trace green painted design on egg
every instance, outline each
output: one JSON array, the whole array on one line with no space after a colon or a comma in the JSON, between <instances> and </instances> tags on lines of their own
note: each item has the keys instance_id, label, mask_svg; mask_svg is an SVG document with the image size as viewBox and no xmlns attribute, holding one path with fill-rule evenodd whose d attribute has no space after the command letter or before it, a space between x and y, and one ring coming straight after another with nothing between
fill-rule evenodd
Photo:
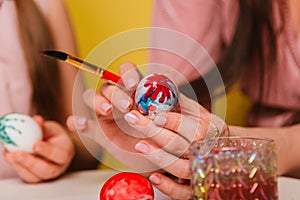
<instances>
[{"instance_id":1,"label":"green painted design on egg","mask_svg":"<svg viewBox=\"0 0 300 200\"><path fill-rule=\"evenodd\" d=\"M10 129L14 131L18 134L21 134L21 131L16 128L12 125L7 125L7 122L12 121L18 121L24 123L25 121L26 120L16 118L10 119L12 118L7 118L7 115L4 115L4 116L0 118L0 139L3 143L12 145L17 146L18 146L10 137L8 134L7 130Z\"/></svg>"}]
</instances>

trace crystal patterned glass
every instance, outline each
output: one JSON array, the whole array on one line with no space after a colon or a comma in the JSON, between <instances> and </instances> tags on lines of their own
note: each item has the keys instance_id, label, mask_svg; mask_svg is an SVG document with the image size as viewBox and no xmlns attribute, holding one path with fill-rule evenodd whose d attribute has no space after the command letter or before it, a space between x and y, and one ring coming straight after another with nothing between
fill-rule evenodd
<instances>
[{"instance_id":1,"label":"crystal patterned glass","mask_svg":"<svg viewBox=\"0 0 300 200\"><path fill-rule=\"evenodd\" d=\"M278 199L277 182L277 166L276 147L274 141L270 139L264 138L234 137L221 137L218 139L205 139L194 142L190 148L191 179L192 199L197 200L205 200L209 199L218 200L222 199L223 200L235 199L242 200L274 200Z\"/></svg>"}]
</instances>

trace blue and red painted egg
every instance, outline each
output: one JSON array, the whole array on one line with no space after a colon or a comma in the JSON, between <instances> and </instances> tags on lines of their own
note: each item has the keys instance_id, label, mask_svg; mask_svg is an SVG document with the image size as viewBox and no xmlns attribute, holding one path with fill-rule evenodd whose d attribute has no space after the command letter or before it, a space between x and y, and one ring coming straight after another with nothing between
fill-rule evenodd
<instances>
[{"instance_id":1,"label":"blue and red painted egg","mask_svg":"<svg viewBox=\"0 0 300 200\"><path fill-rule=\"evenodd\" d=\"M161 112L165 112L173 110L177 106L178 102L178 91L176 86L172 80L166 76L162 74L151 74L144 77L140 82L137 87L135 96L135 100L137 108L143 115L148 115L152 118L157 114Z\"/></svg>"}]
</instances>

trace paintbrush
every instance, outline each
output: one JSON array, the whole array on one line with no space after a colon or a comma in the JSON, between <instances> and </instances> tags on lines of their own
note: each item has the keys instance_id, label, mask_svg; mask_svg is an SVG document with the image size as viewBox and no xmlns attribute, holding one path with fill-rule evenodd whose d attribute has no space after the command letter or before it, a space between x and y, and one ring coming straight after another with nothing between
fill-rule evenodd
<instances>
[{"instance_id":1,"label":"paintbrush","mask_svg":"<svg viewBox=\"0 0 300 200\"><path fill-rule=\"evenodd\" d=\"M43 54L48 56L54 58L64 61L67 63L71 64L73 66L93 74L100 78L101 79L103 79L109 83L112 84L116 85L117 84L121 86L124 86L121 80L121 77L117 75L102 68L88 62L84 61L83 60L79 58L60 51L48 50L42 52Z\"/></svg>"}]
</instances>

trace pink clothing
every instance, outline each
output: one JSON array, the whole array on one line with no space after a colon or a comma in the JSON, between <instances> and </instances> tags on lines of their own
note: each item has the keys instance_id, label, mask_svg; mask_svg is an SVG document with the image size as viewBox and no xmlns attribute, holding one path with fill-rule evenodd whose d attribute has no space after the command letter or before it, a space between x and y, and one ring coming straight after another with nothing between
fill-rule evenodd
<instances>
[{"instance_id":1,"label":"pink clothing","mask_svg":"<svg viewBox=\"0 0 300 200\"><path fill-rule=\"evenodd\" d=\"M1 98L0 113L1 117L4 114L11 112L17 112L29 114L32 114L33 107L31 101L32 89L27 70L27 65L21 44L18 27L16 8L14 1L4 1L0 10L0 25L1 29L0 34L0 42L1 46L0 51L0 72L1 76L0 93ZM3 147L0 143L0 179L16 176L15 171L5 162L3 155ZM46 3L46 0L38 0L38 4L44 11Z\"/></svg>"},{"instance_id":2,"label":"pink clothing","mask_svg":"<svg viewBox=\"0 0 300 200\"><path fill-rule=\"evenodd\" d=\"M178 31L187 35L204 47L214 61L218 60L222 54L222 44L229 44L233 36L236 25L239 10L238 5L238 1L234 0L189 0L188 2L179 0L156 0L154 8L153 26L171 29ZM300 84L300 37L295 37L292 33L287 6L285 6L286 19L286 23L283 31L278 38L278 66L271 76L266 76L264 84L270 94L262 98L260 104L267 107L272 107L281 109L285 112L278 113L266 112L259 115L249 114L248 121L250 125L261 126L274 126L272 127L282 126L295 111L299 111L300 105L300 89L296 86ZM203 62L195 62L193 66L185 60L171 53L167 53L163 51L151 51L149 59L151 63L160 63L168 66L172 66L189 80L193 80L200 76L198 71L202 66ZM247 77L243 77L241 84L242 91L254 101L258 102L259 85L260 81L258 72L256 73L257 68L254 64L247 73ZM159 43L157 35L153 35L151 43ZM173 41L175 46L177 43L177 48L184 48L180 41ZM271 73L267 64L265 72Z\"/></svg>"}]
</instances>

